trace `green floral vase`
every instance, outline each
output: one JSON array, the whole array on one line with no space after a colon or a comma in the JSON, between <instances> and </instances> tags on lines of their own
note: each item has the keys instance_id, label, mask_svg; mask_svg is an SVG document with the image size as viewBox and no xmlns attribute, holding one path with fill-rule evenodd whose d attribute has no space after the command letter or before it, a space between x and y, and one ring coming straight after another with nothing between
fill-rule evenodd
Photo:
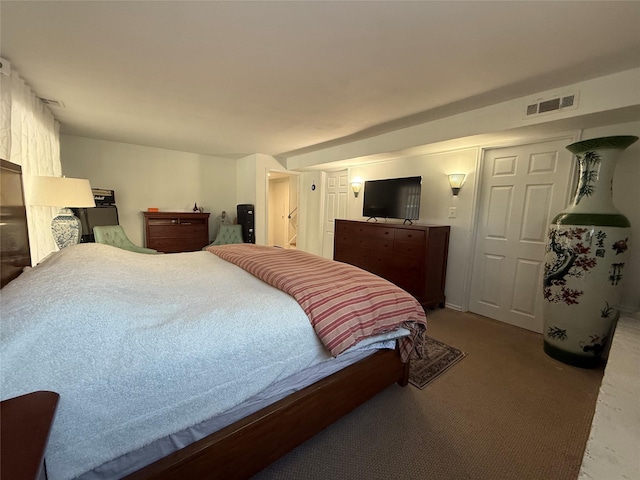
<instances>
[{"instance_id":1,"label":"green floral vase","mask_svg":"<svg viewBox=\"0 0 640 480\"><path fill-rule=\"evenodd\" d=\"M544 350L550 356L565 363L579 367L592 368L598 366L619 315L617 308L620 298L631 237L630 222L615 207L612 200L612 180L616 162L622 151L638 140L636 136L612 136L577 142L565 147L575 155L579 163L579 181L572 205L554 218L548 230L543 281Z\"/></svg>"}]
</instances>

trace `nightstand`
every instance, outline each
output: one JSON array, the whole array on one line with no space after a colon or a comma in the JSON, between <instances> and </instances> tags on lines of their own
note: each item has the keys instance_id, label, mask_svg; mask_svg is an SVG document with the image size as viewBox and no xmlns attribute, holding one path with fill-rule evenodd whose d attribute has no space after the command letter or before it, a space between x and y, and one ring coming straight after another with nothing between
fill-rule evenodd
<instances>
[{"instance_id":1,"label":"nightstand","mask_svg":"<svg viewBox=\"0 0 640 480\"><path fill-rule=\"evenodd\" d=\"M60 394L48 391L38 391L0 402L0 475L0 479L23 480L46 479L46 469L44 465L44 456L50 431L54 418Z\"/></svg>"}]
</instances>

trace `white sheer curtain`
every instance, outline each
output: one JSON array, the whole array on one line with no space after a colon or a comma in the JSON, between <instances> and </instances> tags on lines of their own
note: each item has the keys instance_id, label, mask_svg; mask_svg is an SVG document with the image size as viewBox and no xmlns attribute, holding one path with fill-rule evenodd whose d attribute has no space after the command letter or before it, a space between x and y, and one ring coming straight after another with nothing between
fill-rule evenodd
<instances>
[{"instance_id":1,"label":"white sheer curtain","mask_svg":"<svg viewBox=\"0 0 640 480\"><path fill-rule=\"evenodd\" d=\"M10 122L11 108L11 87L10 68L8 63L4 59L0 58L0 63L3 63L0 67L0 158L8 161L10 156L11 136Z\"/></svg>"},{"instance_id":2,"label":"white sheer curtain","mask_svg":"<svg viewBox=\"0 0 640 480\"><path fill-rule=\"evenodd\" d=\"M30 176L61 176L61 169L59 139L59 124L48 109L14 69L9 77L2 75L2 97L0 111L3 117L0 123L0 155L9 155L2 157L22 166L32 262L34 265L53 251L57 249L51 231L50 222L57 212L56 208L33 206L29 206L30 188ZM10 138L2 133L9 124Z\"/></svg>"}]
</instances>

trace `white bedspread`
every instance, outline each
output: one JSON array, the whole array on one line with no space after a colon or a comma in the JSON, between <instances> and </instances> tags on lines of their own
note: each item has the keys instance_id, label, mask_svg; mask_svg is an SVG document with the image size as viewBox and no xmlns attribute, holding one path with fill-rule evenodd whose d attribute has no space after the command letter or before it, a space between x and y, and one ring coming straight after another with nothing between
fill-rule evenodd
<instances>
[{"instance_id":1,"label":"white bedspread","mask_svg":"<svg viewBox=\"0 0 640 480\"><path fill-rule=\"evenodd\" d=\"M20 276L1 291L0 395L3 400L35 390L52 390L62 395L46 455L50 480L69 479L133 449L225 411L263 390L268 385L330 357L311 327L308 318L292 298L206 251L166 255L143 255L99 244L83 244L66 248Z\"/></svg>"}]
</instances>

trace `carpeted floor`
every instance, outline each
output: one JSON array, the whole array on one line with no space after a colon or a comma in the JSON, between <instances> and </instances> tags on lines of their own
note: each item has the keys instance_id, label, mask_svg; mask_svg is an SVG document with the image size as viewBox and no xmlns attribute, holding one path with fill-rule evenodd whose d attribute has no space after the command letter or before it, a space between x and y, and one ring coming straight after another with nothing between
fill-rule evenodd
<instances>
[{"instance_id":1,"label":"carpeted floor","mask_svg":"<svg viewBox=\"0 0 640 480\"><path fill-rule=\"evenodd\" d=\"M576 480L592 419L603 369L585 370L563 364L543 354L541 335L472 314L439 309L428 312L428 335L468 353L466 358L423 390L411 387L392 386L254 477L258 480L292 479L353 480L385 479L484 480Z\"/></svg>"}]
</instances>

